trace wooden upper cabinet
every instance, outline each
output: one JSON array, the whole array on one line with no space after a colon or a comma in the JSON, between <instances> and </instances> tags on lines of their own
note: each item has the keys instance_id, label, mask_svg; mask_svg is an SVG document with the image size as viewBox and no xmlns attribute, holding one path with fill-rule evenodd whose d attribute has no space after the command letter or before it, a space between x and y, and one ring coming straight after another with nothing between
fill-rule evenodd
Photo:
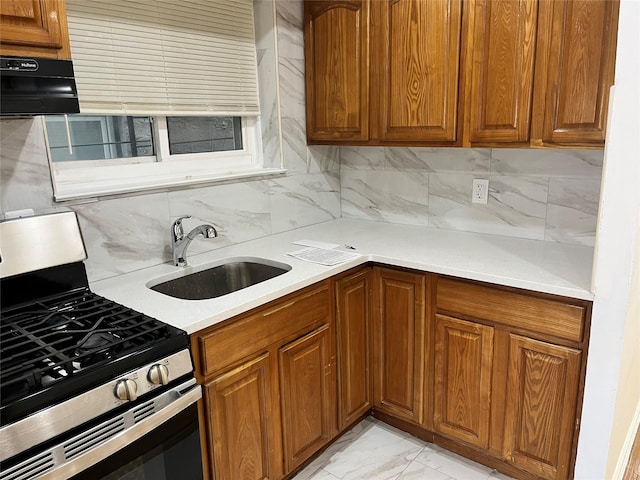
<instances>
[{"instance_id":1,"label":"wooden upper cabinet","mask_svg":"<svg viewBox=\"0 0 640 480\"><path fill-rule=\"evenodd\" d=\"M371 67L373 75L372 88L372 101L374 115L378 125L376 137L381 141L444 142L455 142L457 137L457 119L462 7L461 0L392 0L372 2L372 52Z\"/></svg>"},{"instance_id":2,"label":"wooden upper cabinet","mask_svg":"<svg viewBox=\"0 0 640 480\"><path fill-rule=\"evenodd\" d=\"M361 1L344 1L304 1L306 92L306 115L307 137L310 143L327 143L343 141L366 141L369 137L369 2L365 0Z\"/></svg>"},{"instance_id":3,"label":"wooden upper cabinet","mask_svg":"<svg viewBox=\"0 0 640 480\"><path fill-rule=\"evenodd\" d=\"M468 77L464 94L467 104L465 109L466 117L465 142L476 143L520 143L529 141L538 9L538 0L470 0L467 4L468 12L470 60L467 70Z\"/></svg>"},{"instance_id":4,"label":"wooden upper cabinet","mask_svg":"<svg viewBox=\"0 0 640 480\"><path fill-rule=\"evenodd\" d=\"M572 444L574 436L577 403L580 380L581 351L570 348L551 344L509 333L509 352L506 403L504 407L504 430L503 457L517 466L541 478L552 480L567 479L570 475Z\"/></svg>"},{"instance_id":5,"label":"wooden upper cabinet","mask_svg":"<svg viewBox=\"0 0 640 480\"><path fill-rule=\"evenodd\" d=\"M71 55L69 43L65 4L63 0L0 0L0 54L5 55L70 59Z\"/></svg>"},{"instance_id":6,"label":"wooden upper cabinet","mask_svg":"<svg viewBox=\"0 0 640 480\"><path fill-rule=\"evenodd\" d=\"M614 79L619 0L573 0L555 1L545 0L540 3L538 37L538 57L536 67L536 108L534 116L535 126L532 139L538 144L600 146L604 144L608 109L609 91Z\"/></svg>"}]
</instances>

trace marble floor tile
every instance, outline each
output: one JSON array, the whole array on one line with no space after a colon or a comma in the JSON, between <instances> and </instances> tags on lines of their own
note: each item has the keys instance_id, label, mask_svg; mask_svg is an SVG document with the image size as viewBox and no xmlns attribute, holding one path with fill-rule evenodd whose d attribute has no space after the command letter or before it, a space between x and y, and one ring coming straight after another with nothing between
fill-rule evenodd
<instances>
[{"instance_id":1,"label":"marble floor tile","mask_svg":"<svg viewBox=\"0 0 640 480\"><path fill-rule=\"evenodd\" d=\"M441 448L418 439L370 417L361 422L341 437L316 459L295 476L293 480L431 480L512 480L511 478Z\"/></svg>"}]
</instances>

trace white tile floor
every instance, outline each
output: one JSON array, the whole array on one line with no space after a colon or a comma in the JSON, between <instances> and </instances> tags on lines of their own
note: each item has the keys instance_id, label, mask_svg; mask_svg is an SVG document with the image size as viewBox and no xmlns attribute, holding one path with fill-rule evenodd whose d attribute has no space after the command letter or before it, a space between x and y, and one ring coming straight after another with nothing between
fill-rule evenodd
<instances>
[{"instance_id":1,"label":"white tile floor","mask_svg":"<svg viewBox=\"0 0 640 480\"><path fill-rule=\"evenodd\" d=\"M340 438L292 480L485 480L513 480L489 468L466 459L432 444L420 440L370 417L361 422Z\"/></svg>"}]
</instances>

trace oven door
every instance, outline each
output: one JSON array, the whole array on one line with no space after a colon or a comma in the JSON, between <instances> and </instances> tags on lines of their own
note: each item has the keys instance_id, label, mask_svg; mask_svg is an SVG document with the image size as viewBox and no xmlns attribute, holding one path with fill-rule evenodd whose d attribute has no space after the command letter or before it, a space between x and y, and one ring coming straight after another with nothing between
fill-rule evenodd
<instances>
[{"instance_id":1,"label":"oven door","mask_svg":"<svg viewBox=\"0 0 640 480\"><path fill-rule=\"evenodd\" d=\"M183 383L167 390L148 400L133 403L129 409L88 428L81 427L48 443L41 449L36 447L27 458L12 466L4 465L0 472L0 480L58 480L62 479L87 480L199 480L203 478L197 406L197 402L202 396L201 388L193 378Z\"/></svg>"},{"instance_id":2,"label":"oven door","mask_svg":"<svg viewBox=\"0 0 640 480\"><path fill-rule=\"evenodd\" d=\"M129 444L121 450L75 476L70 480L121 480L125 479L146 480L201 480L203 476L199 435L197 406L193 404L186 409L144 436Z\"/></svg>"}]
</instances>

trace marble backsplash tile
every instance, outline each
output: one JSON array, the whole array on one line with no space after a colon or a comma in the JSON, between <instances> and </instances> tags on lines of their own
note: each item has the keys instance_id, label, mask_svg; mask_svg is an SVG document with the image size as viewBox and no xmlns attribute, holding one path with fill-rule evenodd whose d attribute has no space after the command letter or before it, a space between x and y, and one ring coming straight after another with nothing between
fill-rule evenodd
<instances>
[{"instance_id":1,"label":"marble backsplash tile","mask_svg":"<svg viewBox=\"0 0 640 480\"><path fill-rule=\"evenodd\" d=\"M491 178L488 205L472 204L470 195L472 180L479 176L470 174L431 174L429 183L430 225L434 227L534 239L544 239L547 192L548 183L547 179L503 176Z\"/></svg>"},{"instance_id":2,"label":"marble backsplash tile","mask_svg":"<svg viewBox=\"0 0 640 480\"><path fill-rule=\"evenodd\" d=\"M403 224L427 226L429 222L429 175L423 172L417 172L344 170L341 176L342 217L347 218L352 218L372 220Z\"/></svg>"},{"instance_id":3,"label":"marble backsplash tile","mask_svg":"<svg viewBox=\"0 0 640 480\"><path fill-rule=\"evenodd\" d=\"M588 246L594 246L600 188L600 179L573 179L555 178L550 180L548 207L547 213L545 239L551 241L555 241L563 243L575 243Z\"/></svg>"},{"instance_id":4,"label":"marble backsplash tile","mask_svg":"<svg viewBox=\"0 0 640 480\"><path fill-rule=\"evenodd\" d=\"M598 150L488 149L426 148L415 147L341 147L342 208L344 217L423 225L427 224L434 227L585 245L594 245L603 152ZM473 178L488 178L490 183L488 204L484 205L471 203L471 187ZM416 175L415 183L426 183L423 189L416 188L406 179Z\"/></svg>"},{"instance_id":5,"label":"marble backsplash tile","mask_svg":"<svg viewBox=\"0 0 640 480\"><path fill-rule=\"evenodd\" d=\"M199 237L193 241L189 248L189 252L198 253L262 237L271 234L271 220L269 200L269 188L268 181L264 180L168 192L169 213L172 221L177 217L189 214L192 218L184 220L185 233L199 224L212 224L216 229L218 237L206 240Z\"/></svg>"},{"instance_id":6,"label":"marble backsplash tile","mask_svg":"<svg viewBox=\"0 0 640 480\"><path fill-rule=\"evenodd\" d=\"M271 210L272 232L276 233L330 220L341 217L340 186L340 175L332 172L322 172L313 174L289 176L269 181L270 187L270 202Z\"/></svg>"},{"instance_id":7,"label":"marble backsplash tile","mask_svg":"<svg viewBox=\"0 0 640 480\"><path fill-rule=\"evenodd\" d=\"M170 227L170 219L166 192L133 197L117 198L78 205L71 207L77 214L88 254L86 263L87 273L91 280L96 280L159 264L171 260L169 237Z\"/></svg>"}]
</instances>

